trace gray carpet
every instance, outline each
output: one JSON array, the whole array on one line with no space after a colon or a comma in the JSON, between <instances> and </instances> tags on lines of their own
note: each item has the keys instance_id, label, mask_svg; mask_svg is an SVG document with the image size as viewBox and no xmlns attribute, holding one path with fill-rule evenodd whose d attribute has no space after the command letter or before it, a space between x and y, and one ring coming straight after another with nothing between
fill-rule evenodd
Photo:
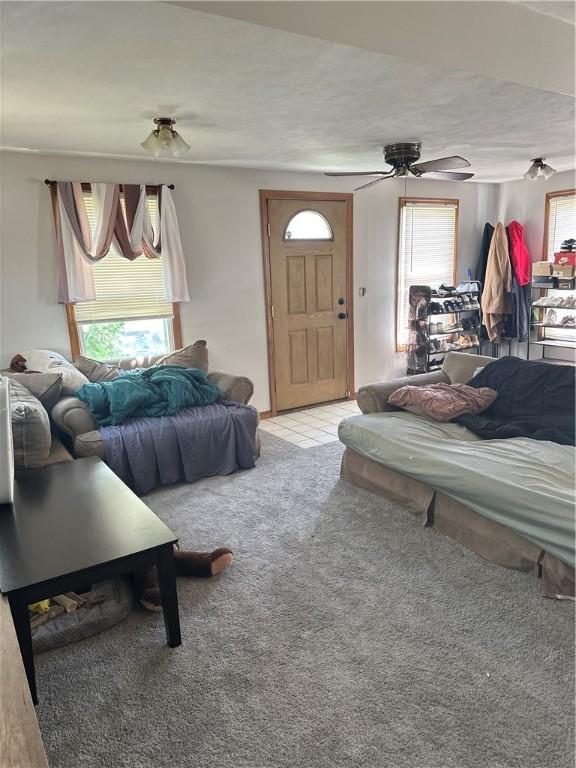
<instances>
[{"instance_id":1,"label":"gray carpet","mask_svg":"<svg viewBox=\"0 0 576 768\"><path fill-rule=\"evenodd\" d=\"M339 481L340 444L303 450L265 433L262 457L254 470L154 492L146 501L188 546L231 545L237 554L231 570L217 580L178 582L184 645L172 651L164 645L163 619L138 610L115 628L79 644L40 655L37 662L40 702L38 713L52 768L545 768L573 766L574 605L542 598L534 577L493 566L432 530L423 528L412 515L376 496Z\"/></svg>"}]
</instances>

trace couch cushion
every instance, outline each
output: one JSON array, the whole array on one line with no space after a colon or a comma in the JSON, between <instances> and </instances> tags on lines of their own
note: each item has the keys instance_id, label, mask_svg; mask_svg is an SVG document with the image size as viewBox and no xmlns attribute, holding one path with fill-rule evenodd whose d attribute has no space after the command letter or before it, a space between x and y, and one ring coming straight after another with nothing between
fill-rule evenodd
<instances>
[{"instance_id":1,"label":"couch cushion","mask_svg":"<svg viewBox=\"0 0 576 768\"><path fill-rule=\"evenodd\" d=\"M92 359L81 355L74 363L75 367L92 383L106 381L110 381L116 378L125 371L121 366Z\"/></svg>"},{"instance_id":2,"label":"couch cushion","mask_svg":"<svg viewBox=\"0 0 576 768\"><path fill-rule=\"evenodd\" d=\"M174 351L158 359L155 363L156 366L161 365L174 365L189 368L195 368L207 373L208 371L208 352L205 340L198 340L191 345Z\"/></svg>"},{"instance_id":3,"label":"couch cushion","mask_svg":"<svg viewBox=\"0 0 576 768\"><path fill-rule=\"evenodd\" d=\"M38 399L23 385L13 379L10 383L10 404L14 452L15 468L35 468L44 466L49 455L51 444L51 435L49 417L47 412Z\"/></svg>"},{"instance_id":4,"label":"couch cushion","mask_svg":"<svg viewBox=\"0 0 576 768\"><path fill-rule=\"evenodd\" d=\"M11 370L3 370L2 375L10 378L26 387L38 399L49 413L59 397L62 389L62 377L61 373L18 373Z\"/></svg>"},{"instance_id":5,"label":"couch cushion","mask_svg":"<svg viewBox=\"0 0 576 768\"><path fill-rule=\"evenodd\" d=\"M388 403L405 410L443 422L447 422L463 414L477 414L487 409L498 397L498 393L494 390L487 387L476 388L463 384L451 384L438 383L424 386L405 386L393 392L389 398Z\"/></svg>"},{"instance_id":6,"label":"couch cushion","mask_svg":"<svg viewBox=\"0 0 576 768\"><path fill-rule=\"evenodd\" d=\"M446 356L444 363L441 370L448 376L450 383L468 383L473 377L477 368L494 361L494 358L462 352L449 352Z\"/></svg>"},{"instance_id":7,"label":"couch cushion","mask_svg":"<svg viewBox=\"0 0 576 768\"><path fill-rule=\"evenodd\" d=\"M519 534L570 565L575 564L574 481L575 447L521 437L510 440L483 440L458 424L436 422L411 413L397 412L354 416L343 421L339 426L339 438L348 447L389 468L408 475L443 492L479 514L511 528Z\"/></svg>"}]
</instances>

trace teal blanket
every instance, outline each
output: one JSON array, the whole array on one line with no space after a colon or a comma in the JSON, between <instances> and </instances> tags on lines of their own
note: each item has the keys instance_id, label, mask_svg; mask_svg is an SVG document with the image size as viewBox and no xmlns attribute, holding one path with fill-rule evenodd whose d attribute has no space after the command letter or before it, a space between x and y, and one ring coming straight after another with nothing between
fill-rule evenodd
<instances>
[{"instance_id":1,"label":"teal blanket","mask_svg":"<svg viewBox=\"0 0 576 768\"><path fill-rule=\"evenodd\" d=\"M130 372L111 381L85 384L76 392L76 396L85 403L100 426L120 425L131 417L153 417L174 415L183 408L213 404L219 400L220 394L218 388L210 382L204 372L179 366L162 365L138 371Z\"/></svg>"}]
</instances>

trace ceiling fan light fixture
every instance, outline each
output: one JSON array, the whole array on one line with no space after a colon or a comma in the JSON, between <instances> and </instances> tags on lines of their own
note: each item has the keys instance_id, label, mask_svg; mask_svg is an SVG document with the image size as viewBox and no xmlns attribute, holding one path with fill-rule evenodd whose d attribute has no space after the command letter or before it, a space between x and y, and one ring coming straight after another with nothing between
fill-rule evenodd
<instances>
[{"instance_id":1,"label":"ceiling fan light fixture","mask_svg":"<svg viewBox=\"0 0 576 768\"><path fill-rule=\"evenodd\" d=\"M156 157L179 157L185 154L190 148L174 128L176 121L172 118L159 117L154 119L157 128L153 130L141 145L143 149Z\"/></svg>"},{"instance_id":2,"label":"ceiling fan light fixture","mask_svg":"<svg viewBox=\"0 0 576 768\"><path fill-rule=\"evenodd\" d=\"M545 163L544 162L544 158L536 158L531 161L531 165L527 172L523 175L525 179L533 182L539 179L549 180L557 171Z\"/></svg>"}]
</instances>

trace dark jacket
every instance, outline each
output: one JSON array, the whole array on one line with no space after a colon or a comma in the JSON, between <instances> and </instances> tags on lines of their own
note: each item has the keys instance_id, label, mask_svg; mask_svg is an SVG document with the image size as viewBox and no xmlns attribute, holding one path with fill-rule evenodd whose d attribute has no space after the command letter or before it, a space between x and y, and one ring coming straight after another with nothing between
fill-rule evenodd
<instances>
[{"instance_id":1,"label":"dark jacket","mask_svg":"<svg viewBox=\"0 0 576 768\"><path fill-rule=\"evenodd\" d=\"M484 287L488 256L490 246L494 232L494 228L490 223L486 223L484 227L482 238L479 258L476 269L476 280L479 280Z\"/></svg>"}]
</instances>

